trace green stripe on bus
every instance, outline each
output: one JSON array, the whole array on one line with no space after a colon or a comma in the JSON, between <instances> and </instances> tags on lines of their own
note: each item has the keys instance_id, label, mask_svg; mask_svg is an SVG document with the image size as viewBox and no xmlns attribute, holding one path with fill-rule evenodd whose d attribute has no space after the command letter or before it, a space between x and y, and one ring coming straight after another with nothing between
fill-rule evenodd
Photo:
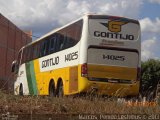
<instances>
[{"instance_id":1,"label":"green stripe on bus","mask_svg":"<svg viewBox=\"0 0 160 120\"><path fill-rule=\"evenodd\" d=\"M33 61L26 63L26 68L27 78L29 90L30 95L37 95L37 87L35 73L34 69L34 65Z\"/></svg>"}]
</instances>

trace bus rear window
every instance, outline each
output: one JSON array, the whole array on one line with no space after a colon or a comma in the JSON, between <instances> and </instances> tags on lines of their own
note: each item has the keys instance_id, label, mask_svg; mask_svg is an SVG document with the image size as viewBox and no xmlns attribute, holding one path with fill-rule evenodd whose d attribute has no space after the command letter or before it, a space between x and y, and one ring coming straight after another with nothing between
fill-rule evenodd
<instances>
[{"instance_id":1,"label":"bus rear window","mask_svg":"<svg viewBox=\"0 0 160 120\"><path fill-rule=\"evenodd\" d=\"M133 20L135 21L128 19L128 20L125 18L126 19L120 18L118 19L89 19L89 32L91 36L98 38L110 40L137 40L139 37L140 33L140 29L138 21Z\"/></svg>"}]
</instances>

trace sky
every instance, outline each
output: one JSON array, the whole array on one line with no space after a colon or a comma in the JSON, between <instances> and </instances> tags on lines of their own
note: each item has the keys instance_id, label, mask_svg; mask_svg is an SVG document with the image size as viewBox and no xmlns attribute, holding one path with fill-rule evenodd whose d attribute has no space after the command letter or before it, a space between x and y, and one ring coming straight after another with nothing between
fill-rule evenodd
<instances>
[{"instance_id":1,"label":"sky","mask_svg":"<svg viewBox=\"0 0 160 120\"><path fill-rule=\"evenodd\" d=\"M86 13L93 13L127 17L139 20L141 27L141 39L142 49L141 47L142 55L142 60L144 61L152 58L156 59L160 59L160 0L0 0L0 13L6 17L21 29L24 30L32 30L34 36L39 37L56 28L64 25L82 16Z\"/></svg>"}]
</instances>

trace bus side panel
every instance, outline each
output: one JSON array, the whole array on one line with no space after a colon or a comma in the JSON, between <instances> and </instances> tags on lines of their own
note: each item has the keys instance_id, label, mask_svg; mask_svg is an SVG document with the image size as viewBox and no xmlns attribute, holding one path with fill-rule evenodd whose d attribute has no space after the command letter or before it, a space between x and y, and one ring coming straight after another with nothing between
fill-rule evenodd
<instances>
[{"instance_id":1,"label":"bus side panel","mask_svg":"<svg viewBox=\"0 0 160 120\"><path fill-rule=\"evenodd\" d=\"M78 66L73 66L69 68L69 92L71 93L79 91L78 90Z\"/></svg>"},{"instance_id":2,"label":"bus side panel","mask_svg":"<svg viewBox=\"0 0 160 120\"><path fill-rule=\"evenodd\" d=\"M27 78L26 70L26 66L27 65L24 64L20 65L19 70L17 77L17 79L14 84L14 94L17 95L19 94L20 83L21 84L23 85L23 89L24 95L28 95L29 93L28 83Z\"/></svg>"},{"instance_id":3,"label":"bus side panel","mask_svg":"<svg viewBox=\"0 0 160 120\"><path fill-rule=\"evenodd\" d=\"M48 90L46 93L44 90L45 84L43 84L48 82L44 82L43 78L44 80L44 76L42 72L41 74L39 67L39 62L37 58L35 61L34 59L34 64L35 72L36 80L38 92L39 95L47 94Z\"/></svg>"},{"instance_id":4,"label":"bus side panel","mask_svg":"<svg viewBox=\"0 0 160 120\"><path fill-rule=\"evenodd\" d=\"M36 79L38 90L39 95L49 95L49 84L51 80L53 80L55 84L55 88L57 88L58 79L59 80L61 79L63 81L64 87L64 93L66 94L68 93L69 85L68 80L70 80L66 78L69 78L68 74L65 73L67 72L69 68L61 68L53 70L46 71L42 71L41 73L40 68L39 61L38 59L34 61L35 71Z\"/></svg>"},{"instance_id":5,"label":"bus side panel","mask_svg":"<svg viewBox=\"0 0 160 120\"><path fill-rule=\"evenodd\" d=\"M50 73L50 78L53 78L55 82L56 88L58 88L58 80L60 80L61 79L63 83L64 90L64 94L67 95L73 94L78 92L78 67L76 66L68 66L70 67L66 67L53 70L50 71L51 75Z\"/></svg>"},{"instance_id":6,"label":"bus side panel","mask_svg":"<svg viewBox=\"0 0 160 120\"><path fill-rule=\"evenodd\" d=\"M50 79L53 79L55 83L55 87L57 90L58 86L58 80L62 80L64 88L64 95L66 93L67 87L66 88L67 84L66 79L67 77L66 72L66 68L59 68L61 69L57 69L49 71L51 73L47 74L50 76ZM48 85L48 87L49 87L49 86Z\"/></svg>"},{"instance_id":7,"label":"bus side panel","mask_svg":"<svg viewBox=\"0 0 160 120\"><path fill-rule=\"evenodd\" d=\"M49 84L51 80L54 80L56 86L58 77L59 76L55 73L57 72L52 70L48 71L42 72L40 70L39 60L38 59L34 61L35 71L36 80L37 84L38 92L39 95L49 95L49 90L48 92L49 88Z\"/></svg>"},{"instance_id":8,"label":"bus side panel","mask_svg":"<svg viewBox=\"0 0 160 120\"><path fill-rule=\"evenodd\" d=\"M64 90L64 94L67 95L69 95L74 94L78 92L78 66L71 66L67 67L61 68L54 70L52 70L52 75L50 76L55 78L54 81L55 79L56 89L58 84L57 84L59 79L61 79L63 83Z\"/></svg>"},{"instance_id":9,"label":"bus side panel","mask_svg":"<svg viewBox=\"0 0 160 120\"><path fill-rule=\"evenodd\" d=\"M35 73L35 68L34 70L35 66L34 68L34 63L35 62L31 61L27 63L26 64L26 71L28 84L29 90L30 95L37 95L38 93L37 89L37 85Z\"/></svg>"},{"instance_id":10,"label":"bus side panel","mask_svg":"<svg viewBox=\"0 0 160 120\"><path fill-rule=\"evenodd\" d=\"M42 85L42 86L44 90L42 90L46 93L44 94L48 94L49 82L52 78L54 80L55 84L55 88L58 88L58 80L62 80L64 89L64 94L67 95L78 93L78 65L80 57L80 53L79 49L80 43L77 43L75 46L65 50L59 51L61 52L56 52L56 53L45 56L38 59L39 63L36 63L36 65L39 70L35 70L37 71L36 74L37 74L36 76L38 80L37 81L41 80L43 77L44 81L43 79L45 85ZM40 78L39 76L40 74ZM42 83L41 81L40 83Z\"/></svg>"}]
</instances>

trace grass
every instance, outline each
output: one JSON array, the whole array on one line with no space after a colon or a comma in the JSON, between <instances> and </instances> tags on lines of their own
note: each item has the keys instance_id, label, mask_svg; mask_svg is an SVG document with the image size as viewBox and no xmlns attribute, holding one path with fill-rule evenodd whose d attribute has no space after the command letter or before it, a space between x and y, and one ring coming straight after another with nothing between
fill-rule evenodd
<instances>
[{"instance_id":1,"label":"grass","mask_svg":"<svg viewBox=\"0 0 160 120\"><path fill-rule=\"evenodd\" d=\"M92 99L79 97L75 98L71 97L57 98L53 98L45 96L23 96L25 97L10 95L12 94L7 94L1 91L0 92L0 113L5 113L7 112L15 114L159 114L160 112L160 108L158 105L154 106L129 106L126 104L122 102L118 102L114 99L101 98L97 97L93 98Z\"/></svg>"}]
</instances>

